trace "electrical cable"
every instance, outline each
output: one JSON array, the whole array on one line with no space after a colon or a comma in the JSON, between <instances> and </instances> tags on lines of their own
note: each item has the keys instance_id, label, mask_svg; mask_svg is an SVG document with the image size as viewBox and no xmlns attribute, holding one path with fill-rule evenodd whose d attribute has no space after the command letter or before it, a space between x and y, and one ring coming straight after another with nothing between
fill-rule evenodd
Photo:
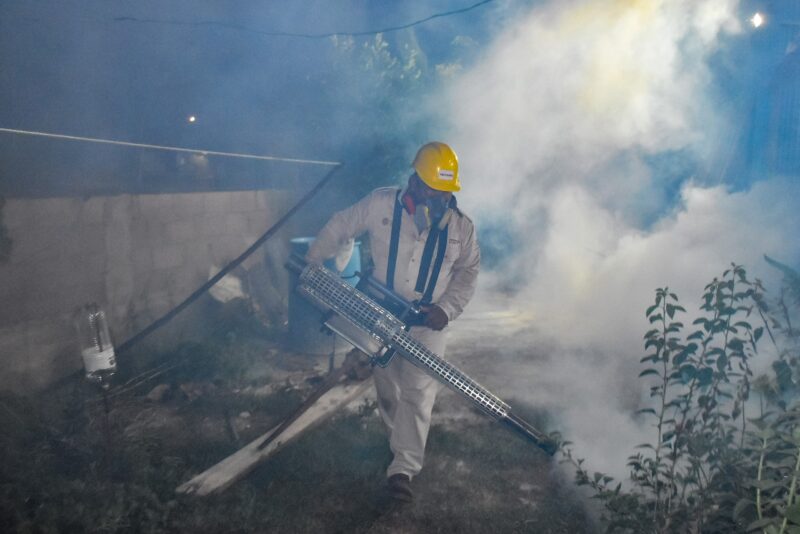
<instances>
[{"instance_id":1,"label":"electrical cable","mask_svg":"<svg viewBox=\"0 0 800 534\"><path fill-rule=\"evenodd\" d=\"M37 131L4 128L0 127L0 132L60 139L140 148L208 155L249 159L330 166L338 166L340 162L291 158L230 152L215 151L202 149L196 149L130 142L98 138L86 137Z\"/></svg>"},{"instance_id":2,"label":"electrical cable","mask_svg":"<svg viewBox=\"0 0 800 534\"><path fill-rule=\"evenodd\" d=\"M171 310L136 334L132 336L118 347L116 352L119 354L125 352L148 335L167 323L223 278L228 273L239 265L282 227L288 219L306 203L333 177L336 172L342 168L343 164L339 163L325 175L319 183L305 195L270 228L247 249L196 290L183 301Z\"/></svg>"},{"instance_id":3,"label":"electrical cable","mask_svg":"<svg viewBox=\"0 0 800 534\"><path fill-rule=\"evenodd\" d=\"M336 172L343 168L343 163L337 163L325 176L270 228L239 256L224 267L214 276L196 290L183 301L172 309L121 344L116 350L117 354L123 353L150 334L167 323L197 299L232 270L238 266L270 238L305 204L326 184L332 179ZM80 370L69 374L50 385L46 390L55 390L84 372Z\"/></svg>"},{"instance_id":4,"label":"electrical cable","mask_svg":"<svg viewBox=\"0 0 800 534\"><path fill-rule=\"evenodd\" d=\"M288 37L293 37L311 39L322 39L337 36L351 36L355 37L373 35L397 31L413 27L435 19L447 17L468 12L489 3L495 0L482 0L474 4L461 8L437 13L421 19L404 24L373 30L350 32L343 31L320 33L306 33L260 30L239 24L214 21L206 21L192 22L173 19L146 19L129 16L122 16L113 18L113 22L129 22L199 27L210 26L251 33L265 36Z\"/></svg>"}]
</instances>

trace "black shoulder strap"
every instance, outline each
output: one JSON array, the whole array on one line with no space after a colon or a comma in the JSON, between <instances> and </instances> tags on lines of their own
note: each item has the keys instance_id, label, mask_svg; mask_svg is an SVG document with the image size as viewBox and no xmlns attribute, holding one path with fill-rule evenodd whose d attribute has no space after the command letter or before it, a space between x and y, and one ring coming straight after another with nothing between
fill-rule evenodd
<instances>
[{"instance_id":1,"label":"black shoulder strap","mask_svg":"<svg viewBox=\"0 0 800 534\"><path fill-rule=\"evenodd\" d=\"M436 258L426 292L421 301L426 304L432 301L433 294L442 266L448 242L448 225L441 232L440 234Z\"/></svg>"},{"instance_id":2,"label":"black shoulder strap","mask_svg":"<svg viewBox=\"0 0 800 534\"><path fill-rule=\"evenodd\" d=\"M394 205L394 209L391 232L386 278L386 286L390 289L394 289L394 278L399 242L403 206L398 192Z\"/></svg>"},{"instance_id":3,"label":"black shoulder strap","mask_svg":"<svg viewBox=\"0 0 800 534\"><path fill-rule=\"evenodd\" d=\"M427 280L431 262L432 261L434 248L441 233L441 230L437 227L432 227L430 230L424 247L417 279L415 287L415 292L422 294L425 289L425 285Z\"/></svg>"},{"instance_id":4,"label":"black shoulder strap","mask_svg":"<svg viewBox=\"0 0 800 534\"><path fill-rule=\"evenodd\" d=\"M438 232L437 247L437 254L429 280L423 296L419 303L423 304L429 304L432 300L434 290L436 286L443 262L448 242L448 226L446 226ZM427 274L430 261L430 257L427 263L423 262L420 269L420 274L418 277L418 285L419 287L420 276L423 280Z\"/></svg>"}]
</instances>

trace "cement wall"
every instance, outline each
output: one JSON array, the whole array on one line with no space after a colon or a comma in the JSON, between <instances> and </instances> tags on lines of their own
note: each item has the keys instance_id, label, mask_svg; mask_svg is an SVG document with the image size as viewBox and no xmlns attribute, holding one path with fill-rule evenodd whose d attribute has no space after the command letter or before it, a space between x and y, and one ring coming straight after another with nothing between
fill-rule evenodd
<instances>
[{"instance_id":1,"label":"cement wall","mask_svg":"<svg viewBox=\"0 0 800 534\"><path fill-rule=\"evenodd\" d=\"M262 191L214 192L81 198L8 199L4 209L4 223L13 242L9 262L0 265L0 360L4 369L0 376L0 390L35 391L81 367L72 320L76 309L83 304L95 301L106 311L114 339L118 344L172 308L208 279L211 266L221 267L240 254L284 213L292 195L289 191ZM264 254L259 251L244 265L248 268L264 260Z\"/></svg>"}]
</instances>

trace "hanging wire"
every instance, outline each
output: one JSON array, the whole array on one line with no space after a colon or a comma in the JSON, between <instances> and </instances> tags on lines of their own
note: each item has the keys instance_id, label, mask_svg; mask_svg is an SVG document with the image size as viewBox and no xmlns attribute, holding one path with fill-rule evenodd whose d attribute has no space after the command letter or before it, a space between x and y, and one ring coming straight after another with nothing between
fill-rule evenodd
<instances>
[{"instance_id":1,"label":"hanging wire","mask_svg":"<svg viewBox=\"0 0 800 534\"><path fill-rule=\"evenodd\" d=\"M150 149L227 157L272 161L331 166L339 166L339 162L319 160L313 160L241 153L216 151L203 149L196 149L130 142L100 138L86 137L46 132L4 128L0 127L0 132L41 137L96 143Z\"/></svg>"},{"instance_id":2,"label":"hanging wire","mask_svg":"<svg viewBox=\"0 0 800 534\"><path fill-rule=\"evenodd\" d=\"M277 232L288 220L295 213L306 203L333 177L336 172L342 168L343 163L339 163L322 178L318 184L307 193L293 206L271 227L238 257L233 260L197 289L183 301L161 317L121 344L117 349L118 354L126 351L154 331L163 326L207 291L246 259Z\"/></svg>"},{"instance_id":3,"label":"hanging wire","mask_svg":"<svg viewBox=\"0 0 800 534\"><path fill-rule=\"evenodd\" d=\"M495 0L482 0L474 4L461 8L446 11L433 14L427 17L404 24L369 30L352 32L342 31L319 33L308 33L261 30L234 23L214 21L205 21L193 22L174 19L167 19L141 18L129 16L116 17L111 20L118 22L128 22L200 27L217 27L256 34L264 36L290 37L312 39L322 39L337 36L365 36L393 32L417 26L438 18L442 18L465 13L492 2Z\"/></svg>"},{"instance_id":4,"label":"hanging wire","mask_svg":"<svg viewBox=\"0 0 800 534\"><path fill-rule=\"evenodd\" d=\"M217 273L180 303L160 317L122 343L116 350L117 355L125 352L155 331L161 328L194 302L231 271L242 263L268 240L304 205L320 191L334 176L343 167L343 163L334 163L334 167L310 190L258 239L240 255L225 266ZM176 365L165 369L152 369L130 380L124 389L127 392L181 364ZM83 371L76 371L53 383L48 389L53 390L80 375Z\"/></svg>"}]
</instances>

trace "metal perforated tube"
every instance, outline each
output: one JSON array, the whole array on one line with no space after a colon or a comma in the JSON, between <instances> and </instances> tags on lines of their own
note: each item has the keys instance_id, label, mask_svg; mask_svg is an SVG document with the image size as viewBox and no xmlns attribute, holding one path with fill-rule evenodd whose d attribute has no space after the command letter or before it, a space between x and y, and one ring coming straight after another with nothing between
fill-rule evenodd
<instances>
[{"instance_id":1,"label":"metal perforated tube","mask_svg":"<svg viewBox=\"0 0 800 534\"><path fill-rule=\"evenodd\" d=\"M299 279L299 290L312 300L325 308L329 308L342 315L386 346L394 349L399 354L470 400L488 414L499 419L507 417L511 408L501 400L451 364L431 351L407 332L402 322L371 299L323 267L316 265L308 265L303 270Z\"/></svg>"}]
</instances>

